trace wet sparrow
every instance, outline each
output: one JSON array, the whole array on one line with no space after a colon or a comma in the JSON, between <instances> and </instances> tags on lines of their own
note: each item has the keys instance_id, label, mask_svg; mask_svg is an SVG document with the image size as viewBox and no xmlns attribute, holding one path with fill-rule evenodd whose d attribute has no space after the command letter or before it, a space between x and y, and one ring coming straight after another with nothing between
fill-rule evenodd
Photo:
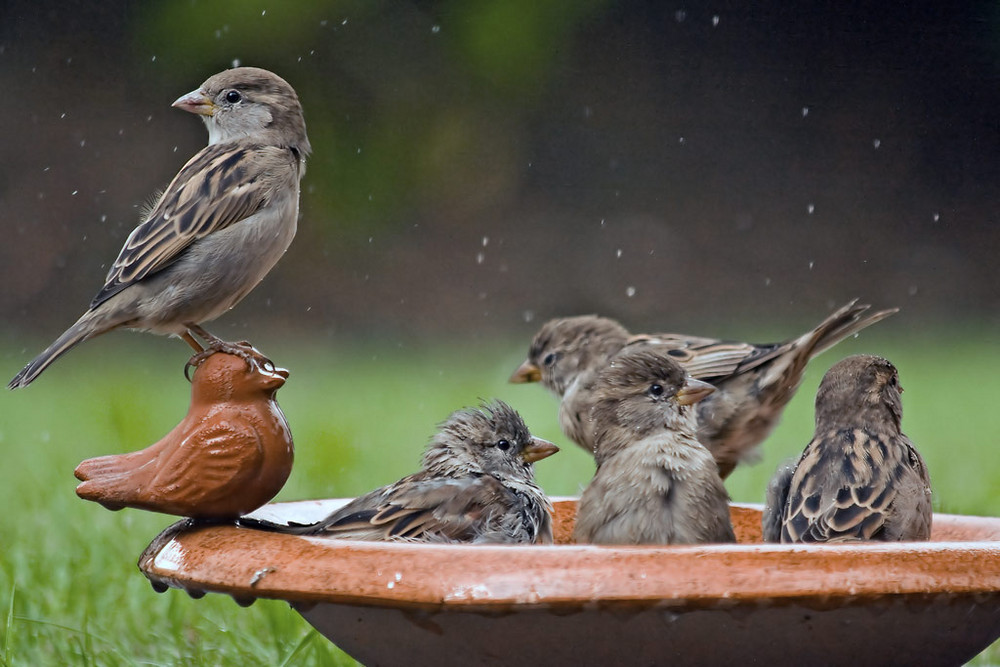
<instances>
[{"instance_id":1,"label":"wet sparrow","mask_svg":"<svg viewBox=\"0 0 1000 667\"><path fill-rule=\"evenodd\" d=\"M455 412L442 424L424 451L422 470L357 498L316 524L284 526L248 518L241 519L241 524L289 533L362 540L400 540L434 542L552 543L551 503L534 480L533 463L558 451L555 445L531 435L518 413L503 402L497 401L477 409L469 408Z\"/></svg>"},{"instance_id":2,"label":"wet sparrow","mask_svg":"<svg viewBox=\"0 0 1000 667\"><path fill-rule=\"evenodd\" d=\"M622 347L654 343L671 347L670 356L694 377L714 384L719 390L698 404L698 437L715 457L722 477L727 477L739 462L753 456L757 447L778 423L783 410L797 389L809 360L841 340L894 313L896 309L868 313L869 306L852 301L831 315L812 330L795 339L779 343L754 344L675 334L632 335L614 320L593 316L564 318L548 321L535 336L527 359L510 378L511 382L540 382L561 399L559 414L560 424L568 437L586 450L593 451L593 426L589 419L593 398L594 377Z\"/></svg>"},{"instance_id":3,"label":"wet sparrow","mask_svg":"<svg viewBox=\"0 0 1000 667\"><path fill-rule=\"evenodd\" d=\"M608 544L684 544L735 541L728 505L728 495L710 453L696 438L695 404L706 399L716 390L711 385L691 377L670 358L670 347L660 345L628 346L599 373L594 383L592 413L597 471L580 498L574 533L576 542Z\"/></svg>"},{"instance_id":4,"label":"wet sparrow","mask_svg":"<svg viewBox=\"0 0 1000 667\"><path fill-rule=\"evenodd\" d=\"M877 356L859 355L845 358L830 369L821 382L816 398L815 435L796 464L781 467L769 485L762 521L765 542L833 542L863 540L928 540L932 518L930 479L923 460L908 438L901 432L902 402L897 370L890 362Z\"/></svg>"}]
</instances>

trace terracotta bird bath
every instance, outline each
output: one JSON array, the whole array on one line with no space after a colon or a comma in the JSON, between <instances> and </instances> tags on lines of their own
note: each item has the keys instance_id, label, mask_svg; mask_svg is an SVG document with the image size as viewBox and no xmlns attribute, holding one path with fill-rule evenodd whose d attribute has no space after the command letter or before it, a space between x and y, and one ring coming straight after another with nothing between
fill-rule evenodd
<instances>
[{"instance_id":1,"label":"terracotta bird bath","mask_svg":"<svg viewBox=\"0 0 1000 667\"><path fill-rule=\"evenodd\" d=\"M267 532L231 525L175 524L152 542L138 563L157 591L177 586L197 597L207 591L225 593L246 604L259 597L286 600L325 636L366 665L603 665L614 664L727 665L742 664L957 665L969 660L1000 636L1000 519L936 514L931 542L852 545L762 545L759 506L736 505L731 508L739 544L672 547L604 547L566 544L571 533L576 500L564 499L555 502L556 546L462 546L340 541ZM268 504L254 514L275 521L309 521L324 515L347 500Z\"/></svg>"}]
</instances>

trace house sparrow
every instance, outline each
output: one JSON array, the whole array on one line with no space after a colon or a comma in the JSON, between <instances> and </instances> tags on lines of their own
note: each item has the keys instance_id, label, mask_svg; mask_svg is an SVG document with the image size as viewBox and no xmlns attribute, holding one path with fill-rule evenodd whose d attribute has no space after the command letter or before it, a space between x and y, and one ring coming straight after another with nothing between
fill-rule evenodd
<instances>
[{"instance_id":1,"label":"house sparrow","mask_svg":"<svg viewBox=\"0 0 1000 667\"><path fill-rule=\"evenodd\" d=\"M286 381L289 372L275 368L258 352L250 367L241 356L219 353L210 355L196 369L192 380L190 408L184 419L158 442L140 451L84 460L75 470L75 476L83 482L76 487L79 497L97 502L112 510L130 507L207 520L231 519L254 510L273 498L281 489L291 472L294 454L291 432L274 394Z\"/></svg>"},{"instance_id":2,"label":"house sparrow","mask_svg":"<svg viewBox=\"0 0 1000 667\"><path fill-rule=\"evenodd\" d=\"M253 361L245 346L224 342L198 326L230 310L258 284L285 252L296 232L300 180L305 170L305 157L311 152L299 99L289 83L263 68L239 67L211 76L200 88L174 101L173 106L201 115L209 131L209 144L183 166L143 220L130 234L99 291L82 317L8 383L10 389L26 386L61 355L83 341L116 328L124 327L180 336L198 352L225 351ZM201 345L193 336L198 335L208 346Z\"/></svg>"},{"instance_id":3,"label":"house sparrow","mask_svg":"<svg viewBox=\"0 0 1000 667\"><path fill-rule=\"evenodd\" d=\"M753 457L756 449L776 425L784 408L794 395L809 360L845 338L898 311L893 309L867 313L869 305L858 305L856 299L838 310L812 330L797 338L780 343L756 344L723 341L680 334L632 335L616 321L595 316L573 317L548 321L535 336L527 359L510 378L511 382L540 382L561 399L559 421L566 435L583 448L594 451L593 424L588 420L593 399L593 383L597 373L624 347L654 343L670 347L669 355L694 377L714 384L720 390L698 404L698 437L716 459L721 477L726 478L740 461Z\"/></svg>"},{"instance_id":4,"label":"house sparrow","mask_svg":"<svg viewBox=\"0 0 1000 667\"><path fill-rule=\"evenodd\" d=\"M924 461L908 438L901 431L902 402L897 370L889 361L877 356L855 355L838 362L826 373L817 392L814 436L795 466L783 466L769 484L762 524L765 542L814 542L927 540L930 535L932 516L930 479Z\"/></svg>"},{"instance_id":5,"label":"house sparrow","mask_svg":"<svg viewBox=\"0 0 1000 667\"><path fill-rule=\"evenodd\" d=\"M283 525L251 518L240 519L242 525L296 534L362 540L396 540L453 543L551 543L553 538L551 517L552 505L534 479L533 463L558 451L554 444L532 436L518 413L505 403L498 401L476 409L468 408L455 412L443 423L426 448L421 471L357 498L320 521L309 525Z\"/></svg>"},{"instance_id":6,"label":"house sparrow","mask_svg":"<svg viewBox=\"0 0 1000 667\"><path fill-rule=\"evenodd\" d=\"M606 544L684 544L735 541L728 505L728 495L709 451L696 439L696 418L694 405L713 394L714 386L691 377L671 358L669 345L631 346L621 352L598 375L594 383L592 413L597 471L580 498L574 533L576 542Z\"/></svg>"}]
</instances>

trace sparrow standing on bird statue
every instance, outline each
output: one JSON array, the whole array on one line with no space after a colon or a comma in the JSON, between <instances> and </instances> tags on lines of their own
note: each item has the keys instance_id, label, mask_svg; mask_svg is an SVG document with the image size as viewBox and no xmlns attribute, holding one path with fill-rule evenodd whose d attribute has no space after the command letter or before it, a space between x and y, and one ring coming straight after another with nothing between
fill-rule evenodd
<instances>
[{"instance_id":1,"label":"sparrow standing on bird statue","mask_svg":"<svg viewBox=\"0 0 1000 667\"><path fill-rule=\"evenodd\" d=\"M120 327L180 336L199 353L225 350L252 363L253 355L246 346L225 342L199 326L218 317L240 302L267 274L288 248L296 232L300 181L311 149L298 96L289 84L277 75L259 68L241 67L214 74L198 89L174 101L173 106L200 115L208 128L209 144L185 164L141 223L132 231L109 272L104 285L81 318L10 381L9 389L27 386L55 360L81 342Z\"/></svg>"}]
</instances>

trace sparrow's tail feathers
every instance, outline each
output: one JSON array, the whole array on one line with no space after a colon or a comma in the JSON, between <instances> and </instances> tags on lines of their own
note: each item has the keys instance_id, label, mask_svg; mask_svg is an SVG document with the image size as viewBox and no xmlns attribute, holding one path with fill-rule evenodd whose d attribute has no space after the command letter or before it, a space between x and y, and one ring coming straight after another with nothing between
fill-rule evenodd
<instances>
[{"instance_id":1,"label":"sparrow's tail feathers","mask_svg":"<svg viewBox=\"0 0 1000 667\"><path fill-rule=\"evenodd\" d=\"M41 374L46 368L71 349L82 342L105 331L108 327L98 327L89 310L84 316L62 334L59 338L28 364L8 383L7 387L11 390L27 386Z\"/></svg>"},{"instance_id":2,"label":"sparrow's tail feathers","mask_svg":"<svg viewBox=\"0 0 1000 667\"><path fill-rule=\"evenodd\" d=\"M842 340L897 312L898 308L869 312L870 304L858 304L856 298L831 315L813 330L799 338L796 345L811 358L825 351Z\"/></svg>"}]
</instances>

